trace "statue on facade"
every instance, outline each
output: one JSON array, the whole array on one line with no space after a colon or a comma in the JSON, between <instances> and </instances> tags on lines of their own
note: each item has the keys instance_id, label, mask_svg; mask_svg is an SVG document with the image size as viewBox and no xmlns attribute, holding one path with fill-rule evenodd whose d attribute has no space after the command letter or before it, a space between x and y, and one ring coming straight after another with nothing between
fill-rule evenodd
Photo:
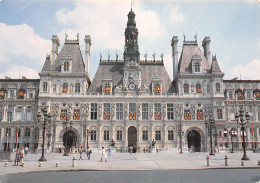
<instances>
[{"instance_id":1,"label":"statue on facade","mask_svg":"<svg viewBox=\"0 0 260 183\"><path fill-rule=\"evenodd\" d=\"M111 146L113 146L114 148L115 144L115 143L113 139L111 141Z\"/></svg>"},{"instance_id":2,"label":"statue on facade","mask_svg":"<svg viewBox=\"0 0 260 183\"><path fill-rule=\"evenodd\" d=\"M152 143L152 147L154 147L156 143L156 142L153 138Z\"/></svg>"}]
</instances>

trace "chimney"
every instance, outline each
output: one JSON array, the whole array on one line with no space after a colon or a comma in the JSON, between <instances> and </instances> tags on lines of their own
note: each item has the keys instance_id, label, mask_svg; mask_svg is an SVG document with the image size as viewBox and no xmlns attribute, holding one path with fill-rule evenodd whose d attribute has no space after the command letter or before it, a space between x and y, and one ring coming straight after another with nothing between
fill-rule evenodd
<instances>
[{"instance_id":1,"label":"chimney","mask_svg":"<svg viewBox=\"0 0 260 183\"><path fill-rule=\"evenodd\" d=\"M175 78L178 72L178 47L177 49L178 43L178 36L173 36L171 43L172 49L173 66L173 79Z\"/></svg>"},{"instance_id":2,"label":"chimney","mask_svg":"<svg viewBox=\"0 0 260 183\"><path fill-rule=\"evenodd\" d=\"M204 55L208 61L209 64L211 64L211 58L210 43L211 41L209 36L207 36L203 39L202 44L204 51Z\"/></svg>"},{"instance_id":3,"label":"chimney","mask_svg":"<svg viewBox=\"0 0 260 183\"><path fill-rule=\"evenodd\" d=\"M90 56L90 52L91 40L90 35L85 35L85 40L84 38L85 42L85 67L87 74L89 74L89 70Z\"/></svg>"},{"instance_id":4,"label":"chimney","mask_svg":"<svg viewBox=\"0 0 260 183\"><path fill-rule=\"evenodd\" d=\"M58 48L60 45L60 41L57 35L52 35L52 40L51 38L52 42L52 56L51 61L54 62L58 55Z\"/></svg>"}]
</instances>

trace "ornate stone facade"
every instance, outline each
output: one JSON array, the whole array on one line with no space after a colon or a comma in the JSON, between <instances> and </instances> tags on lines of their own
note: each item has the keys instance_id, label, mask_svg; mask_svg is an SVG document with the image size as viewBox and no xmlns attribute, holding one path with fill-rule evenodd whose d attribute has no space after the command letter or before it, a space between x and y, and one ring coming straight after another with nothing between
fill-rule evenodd
<instances>
[{"instance_id":1,"label":"ornate stone facade","mask_svg":"<svg viewBox=\"0 0 260 183\"><path fill-rule=\"evenodd\" d=\"M113 141L117 149L126 148L130 145L136 145L139 149L150 148L154 139L156 148L178 148L180 143L180 134L182 135L183 147L188 148L195 145L196 151L206 151L209 139L205 122L212 118L215 122L215 127L213 131L215 145L219 147L229 147L231 138L228 132L232 129L237 132L234 140L235 148L241 148L241 135L240 128L233 119L235 114L241 107L251 115L250 123L246 125L246 137L248 148L252 146L251 142L256 142L255 147L259 148L260 106L260 80L223 80L224 75L219 67L216 56L211 56L210 47L210 37L206 36L202 42L204 53L200 50L197 41L184 41L181 54L178 61L178 37L174 35L172 41L173 67L173 81L171 81L164 66L162 54L160 60L146 60L140 60L138 41L138 30L136 26L135 13L131 10L128 15L127 27L125 33L124 60L104 60L100 57L98 69L92 81L89 77L89 70L91 39L89 35L85 35L85 63L82 57L78 40L66 40L62 49L58 54L60 40L56 35L52 36L52 56L47 55L44 65L40 74L40 80L29 80L25 78L17 80L8 78L0 80L0 134L1 150L6 149L9 143L10 148L27 145L31 149L39 147L42 141L42 126L36 122L36 114L46 108L53 118L46 131L46 145L51 147L54 152L65 145L66 137L66 129L63 124L66 120L73 125L68 124L68 145L74 147L87 147L87 143L92 148L108 147ZM19 134L16 141L16 128ZM252 130L252 121L254 126Z\"/></svg>"}]
</instances>

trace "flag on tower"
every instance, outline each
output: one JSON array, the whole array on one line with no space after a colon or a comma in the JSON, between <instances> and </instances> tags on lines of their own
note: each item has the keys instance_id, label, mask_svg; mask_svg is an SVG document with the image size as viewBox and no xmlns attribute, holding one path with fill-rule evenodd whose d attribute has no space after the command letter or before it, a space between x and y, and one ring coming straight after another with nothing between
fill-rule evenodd
<instances>
[{"instance_id":1,"label":"flag on tower","mask_svg":"<svg viewBox=\"0 0 260 183\"><path fill-rule=\"evenodd\" d=\"M135 34L132 30L132 36L135 37Z\"/></svg>"}]
</instances>

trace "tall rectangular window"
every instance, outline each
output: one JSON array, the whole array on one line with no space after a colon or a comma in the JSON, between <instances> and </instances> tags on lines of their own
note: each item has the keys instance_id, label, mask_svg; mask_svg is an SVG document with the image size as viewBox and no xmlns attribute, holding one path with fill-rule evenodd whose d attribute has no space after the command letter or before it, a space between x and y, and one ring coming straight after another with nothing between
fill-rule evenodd
<instances>
[{"instance_id":1,"label":"tall rectangular window","mask_svg":"<svg viewBox=\"0 0 260 183\"><path fill-rule=\"evenodd\" d=\"M142 137L143 141L147 141L148 139L148 130L143 130L142 133Z\"/></svg>"},{"instance_id":2,"label":"tall rectangular window","mask_svg":"<svg viewBox=\"0 0 260 183\"><path fill-rule=\"evenodd\" d=\"M159 140L160 142L161 138L161 131L159 130L155 130L155 140Z\"/></svg>"},{"instance_id":3,"label":"tall rectangular window","mask_svg":"<svg viewBox=\"0 0 260 183\"><path fill-rule=\"evenodd\" d=\"M217 115L218 119L223 119L223 113L222 109L217 109Z\"/></svg>"},{"instance_id":4,"label":"tall rectangular window","mask_svg":"<svg viewBox=\"0 0 260 183\"><path fill-rule=\"evenodd\" d=\"M143 103L142 106L142 120L148 120L148 103Z\"/></svg>"},{"instance_id":5,"label":"tall rectangular window","mask_svg":"<svg viewBox=\"0 0 260 183\"><path fill-rule=\"evenodd\" d=\"M66 120L67 118L67 109L61 109L60 119L62 120Z\"/></svg>"},{"instance_id":6,"label":"tall rectangular window","mask_svg":"<svg viewBox=\"0 0 260 183\"><path fill-rule=\"evenodd\" d=\"M11 90L10 93L10 97L12 100L15 96L14 95L14 90Z\"/></svg>"},{"instance_id":7,"label":"tall rectangular window","mask_svg":"<svg viewBox=\"0 0 260 183\"><path fill-rule=\"evenodd\" d=\"M173 120L174 118L174 109L173 104L167 104L167 119L169 120Z\"/></svg>"},{"instance_id":8,"label":"tall rectangular window","mask_svg":"<svg viewBox=\"0 0 260 183\"><path fill-rule=\"evenodd\" d=\"M73 115L73 120L80 120L80 109L75 109Z\"/></svg>"},{"instance_id":9,"label":"tall rectangular window","mask_svg":"<svg viewBox=\"0 0 260 183\"><path fill-rule=\"evenodd\" d=\"M154 106L155 115L154 116L155 120L161 120L161 104L159 103L155 103Z\"/></svg>"},{"instance_id":10,"label":"tall rectangular window","mask_svg":"<svg viewBox=\"0 0 260 183\"><path fill-rule=\"evenodd\" d=\"M0 121L2 121L2 116L3 118L2 113L2 112L0 112Z\"/></svg>"},{"instance_id":11,"label":"tall rectangular window","mask_svg":"<svg viewBox=\"0 0 260 183\"><path fill-rule=\"evenodd\" d=\"M136 104L134 103L129 103L129 120L136 120Z\"/></svg>"},{"instance_id":12,"label":"tall rectangular window","mask_svg":"<svg viewBox=\"0 0 260 183\"><path fill-rule=\"evenodd\" d=\"M231 91L228 92L229 98L230 99L234 98L233 97L233 92Z\"/></svg>"},{"instance_id":13,"label":"tall rectangular window","mask_svg":"<svg viewBox=\"0 0 260 183\"><path fill-rule=\"evenodd\" d=\"M173 130L168 130L168 140L174 140L174 134Z\"/></svg>"},{"instance_id":14,"label":"tall rectangular window","mask_svg":"<svg viewBox=\"0 0 260 183\"><path fill-rule=\"evenodd\" d=\"M13 117L12 112L7 112L7 121L12 121L13 119Z\"/></svg>"},{"instance_id":15,"label":"tall rectangular window","mask_svg":"<svg viewBox=\"0 0 260 183\"><path fill-rule=\"evenodd\" d=\"M109 130L104 130L104 141L109 141Z\"/></svg>"},{"instance_id":16,"label":"tall rectangular window","mask_svg":"<svg viewBox=\"0 0 260 183\"><path fill-rule=\"evenodd\" d=\"M260 111L258 111L258 121L260 121Z\"/></svg>"},{"instance_id":17,"label":"tall rectangular window","mask_svg":"<svg viewBox=\"0 0 260 183\"><path fill-rule=\"evenodd\" d=\"M104 103L104 110L103 119L106 120L110 120L110 103Z\"/></svg>"},{"instance_id":18,"label":"tall rectangular window","mask_svg":"<svg viewBox=\"0 0 260 183\"><path fill-rule=\"evenodd\" d=\"M91 130L90 133L91 141L96 141L96 130Z\"/></svg>"},{"instance_id":19,"label":"tall rectangular window","mask_svg":"<svg viewBox=\"0 0 260 183\"><path fill-rule=\"evenodd\" d=\"M203 120L203 110L197 110L197 120Z\"/></svg>"},{"instance_id":20,"label":"tall rectangular window","mask_svg":"<svg viewBox=\"0 0 260 183\"><path fill-rule=\"evenodd\" d=\"M97 120L97 103L91 103L91 120Z\"/></svg>"},{"instance_id":21,"label":"tall rectangular window","mask_svg":"<svg viewBox=\"0 0 260 183\"><path fill-rule=\"evenodd\" d=\"M117 130L117 141L122 141L122 130Z\"/></svg>"},{"instance_id":22,"label":"tall rectangular window","mask_svg":"<svg viewBox=\"0 0 260 183\"><path fill-rule=\"evenodd\" d=\"M123 120L123 103L117 103L116 106L116 119L119 120Z\"/></svg>"}]
</instances>

